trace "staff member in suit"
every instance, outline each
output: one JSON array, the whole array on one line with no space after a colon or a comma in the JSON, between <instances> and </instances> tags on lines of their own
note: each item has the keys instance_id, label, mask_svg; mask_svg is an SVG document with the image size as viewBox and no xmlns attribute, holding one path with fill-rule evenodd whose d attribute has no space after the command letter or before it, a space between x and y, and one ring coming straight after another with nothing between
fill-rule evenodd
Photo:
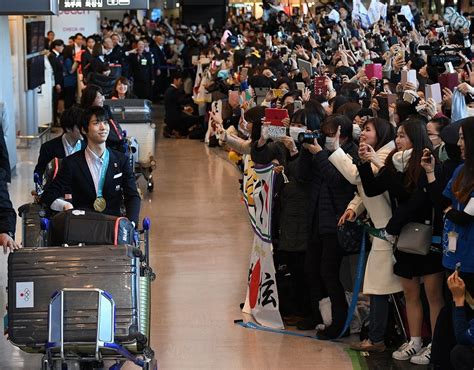
<instances>
[{"instance_id":1,"label":"staff member in suit","mask_svg":"<svg viewBox=\"0 0 474 370\"><path fill-rule=\"evenodd\" d=\"M58 102L61 96L62 91L64 83L64 79L63 60L62 54L64 49L64 44L63 40L58 39L51 42L51 52L48 58L53 71L54 78L55 84L53 90L53 125L56 126L58 121Z\"/></svg>"},{"instance_id":2,"label":"staff member in suit","mask_svg":"<svg viewBox=\"0 0 474 370\"><path fill-rule=\"evenodd\" d=\"M128 61L129 59L129 72L134 84L134 94L140 99L151 99L152 95L152 87L155 82L153 58L150 53L145 51L145 43L141 39L137 44L137 48L129 52Z\"/></svg>"},{"instance_id":3,"label":"staff member in suit","mask_svg":"<svg viewBox=\"0 0 474 370\"><path fill-rule=\"evenodd\" d=\"M62 135L45 143L41 147L37 165L33 171L41 176L42 176L49 162L55 158L62 159L85 148L85 145L80 130L81 121L83 113L82 109L76 106L73 106L65 111L62 115L60 121L63 131Z\"/></svg>"},{"instance_id":4,"label":"staff member in suit","mask_svg":"<svg viewBox=\"0 0 474 370\"><path fill-rule=\"evenodd\" d=\"M171 57L165 48L165 40L164 36L159 32L154 38L154 45L152 42L150 49L154 56L155 63L155 67L156 81L154 88L154 97L158 98L162 97L166 89L169 84L168 69L168 61Z\"/></svg>"},{"instance_id":5,"label":"staff member in suit","mask_svg":"<svg viewBox=\"0 0 474 370\"><path fill-rule=\"evenodd\" d=\"M173 73L172 84L169 86L164 95L165 118L166 124L165 133L166 137L170 134L179 137L185 137L188 135L191 128L198 123L199 117L192 115L192 99L187 97L182 89L183 83L183 76L181 72L177 71Z\"/></svg>"},{"instance_id":6,"label":"staff member in suit","mask_svg":"<svg viewBox=\"0 0 474 370\"><path fill-rule=\"evenodd\" d=\"M106 112L103 107L92 107L84 113L81 129L87 140L87 145L86 149L75 153L62 161L61 169L55 179L46 187L41 200L54 211L61 211L75 208L84 209L93 209L98 212L116 216L121 216L121 205L123 200L126 211L126 216L137 225L139 217L140 205L140 197L137 189L134 175L130 167L128 158L119 152L106 148L106 141L110 130Z\"/></svg>"},{"instance_id":7,"label":"staff member in suit","mask_svg":"<svg viewBox=\"0 0 474 370\"><path fill-rule=\"evenodd\" d=\"M11 181L11 174L8 153L1 124L0 125L0 246L3 246L4 253L7 253L8 249L12 251L21 247L15 242L14 237L16 225L16 214L9 197L7 183Z\"/></svg>"}]
</instances>

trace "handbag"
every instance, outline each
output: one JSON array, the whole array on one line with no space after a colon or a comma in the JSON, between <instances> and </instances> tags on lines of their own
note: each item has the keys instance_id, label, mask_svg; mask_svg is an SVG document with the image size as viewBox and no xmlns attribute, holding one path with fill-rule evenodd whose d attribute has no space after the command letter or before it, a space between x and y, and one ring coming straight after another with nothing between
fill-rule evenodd
<instances>
[{"instance_id":1,"label":"handbag","mask_svg":"<svg viewBox=\"0 0 474 370\"><path fill-rule=\"evenodd\" d=\"M411 254L423 255L427 255L429 252L431 247L433 230L432 225L413 222L410 222L403 227L397 239L395 246L399 251Z\"/></svg>"},{"instance_id":2,"label":"handbag","mask_svg":"<svg viewBox=\"0 0 474 370\"><path fill-rule=\"evenodd\" d=\"M337 227L337 236L338 242L342 250L345 255L357 254L360 252L361 242L362 239L368 237L364 233L364 225L354 222L347 221L342 225Z\"/></svg>"}]
</instances>

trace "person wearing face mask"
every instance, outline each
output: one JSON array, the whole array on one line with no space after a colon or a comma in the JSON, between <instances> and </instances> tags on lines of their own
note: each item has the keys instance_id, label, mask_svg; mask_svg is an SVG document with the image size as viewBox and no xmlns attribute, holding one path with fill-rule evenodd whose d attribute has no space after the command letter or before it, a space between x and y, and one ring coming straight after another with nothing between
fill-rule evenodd
<instances>
[{"instance_id":1,"label":"person wearing face mask","mask_svg":"<svg viewBox=\"0 0 474 370\"><path fill-rule=\"evenodd\" d=\"M389 310L389 294L402 291L402 286L397 276L393 274L393 249L391 244L381 239L374 239L366 264L363 293L370 296L369 338L354 344L350 347L355 350L371 352L381 352L385 350L384 337L387 325ZM329 160L350 183L357 186L357 194L348 205L346 210L339 221L339 226L348 221L352 222L366 209L376 228L384 228L392 215L391 204L387 193L374 197L369 197L365 194L357 167L340 147L330 155ZM359 152L369 150L377 163L382 164L395 147L395 128L386 120L379 118L370 118L363 124L360 139ZM372 163L373 172L378 173L378 167Z\"/></svg>"},{"instance_id":2,"label":"person wearing face mask","mask_svg":"<svg viewBox=\"0 0 474 370\"><path fill-rule=\"evenodd\" d=\"M343 253L339 245L337 235L337 224L354 194L355 186L349 183L329 160L329 156L340 147L353 158L357 158L357 147L352 140L352 122L346 117L342 115L332 115L321 124L321 131L325 140L323 146L316 140L312 144L304 143L297 164L297 176L299 180L309 182L311 187L310 206L311 231L306 256L305 268L310 291L311 305L311 315L298 324L298 328L304 330L313 330L318 324L322 324L322 318L319 309L319 301L325 297L325 291L331 300L332 324L317 333L318 339L327 340L336 338L341 334L347 314L347 306L344 290L339 278L339 274ZM341 336L349 336L348 331Z\"/></svg>"},{"instance_id":3,"label":"person wearing face mask","mask_svg":"<svg viewBox=\"0 0 474 370\"><path fill-rule=\"evenodd\" d=\"M452 122L448 117L441 116L436 118L431 119L427 124L427 130L429 138L433 145L434 151L435 156L442 162L446 161L448 159L448 155L444 147L445 145L440 136L440 132Z\"/></svg>"},{"instance_id":4,"label":"person wearing face mask","mask_svg":"<svg viewBox=\"0 0 474 370\"><path fill-rule=\"evenodd\" d=\"M274 190L272 217L272 242L274 250L274 259L276 270L277 286L287 286L288 289L279 289L279 306L283 319L287 325L294 325L311 311L307 304L309 299L304 276L304 264L310 229L309 218L309 205L308 201L310 184L296 179L296 162L299 152L291 135L293 131L290 125L289 131L290 135L273 141L269 141L262 123L254 120L252 126L252 141L251 156L254 163L263 165L274 163L274 170L277 174ZM293 128L303 128L303 122L293 119ZM257 110L264 116L265 108L260 106L247 111Z\"/></svg>"},{"instance_id":5,"label":"person wearing face mask","mask_svg":"<svg viewBox=\"0 0 474 370\"><path fill-rule=\"evenodd\" d=\"M463 280L466 292L474 292L474 255L472 246L474 238L474 187L472 178L474 173L473 161L474 157L474 118L470 117L452 124L452 129L458 131L458 145L464 163L457 167L448 183L445 187L445 181L434 171L435 159L426 152L421 162L429 182L428 191L433 201L443 210L444 216L443 245L443 263L448 275L452 275L456 269L456 264L460 264L458 271L454 273ZM459 337L458 333L459 327L453 327L452 319L455 315L467 317L470 321L474 316L474 310L472 306L472 293L468 293L465 298L469 300L468 305L456 303L454 308L450 303L446 305L440 313L436 326L433 339L433 362L436 369L451 369L450 354L453 365L459 362L454 347L458 344L468 344ZM471 368L472 366L459 367L459 369ZM453 297L449 297L450 300L456 298L453 291Z\"/></svg>"},{"instance_id":6,"label":"person wearing face mask","mask_svg":"<svg viewBox=\"0 0 474 370\"><path fill-rule=\"evenodd\" d=\"M392 243L396 243L396 237L400 234L403 227L411 222L433 225L433 235L441 235L441 229L434 220L438 211L427 193L428 181L420 163L425 148L430 154L434 151L424 123L416 120L407 120L399 126L395 142L396 147L382 164L373 154L371 150L361 149L360 156L363 162L358 168L365 194L369 197L378 196L388 191L393 208L392 215L385 228L385 239ZM431 326L433 331L439 313L444 304L442 292L443 268L441 264L441 253L430 250L427 255L420 255L402 252L396 249L395 258L394 273L399 277L402 284L405 298L409 329L411 338L396 351L391 354L394 359L404 361L408 360L416 364L429 364L431 353L431 345L422 348L421 330L423 319L423 312L420 294L420 281L422 277L429 305ZM373 174L372 164L379 168L377 176ZM436 165L433 170L440 176L440 166Z\"/></svg>"}]
</instances>

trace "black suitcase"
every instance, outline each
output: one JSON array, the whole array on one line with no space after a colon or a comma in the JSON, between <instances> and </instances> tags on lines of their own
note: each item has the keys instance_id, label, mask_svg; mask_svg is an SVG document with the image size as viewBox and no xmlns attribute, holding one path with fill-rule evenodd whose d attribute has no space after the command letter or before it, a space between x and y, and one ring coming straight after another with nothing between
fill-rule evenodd
<instances>
[{"instance_id":1,"label":"black suitcase","mask_svg":"<svg viewBox=\"0 0 474 370\"><path fill-rule=\"evenodd\" d=\"M55 292L64 288L98 288L110 293L116 304L116 314L115 341L134 352L141 352L149 334L149 303L150 291L149 279L140 275L140 266L141 250L130 246L90 246L88 247L57 247L20 250L10 254L8 260L8 339L16 346L27 352L44 352L48 337L48 311L51 298ZM64 333L66 342L83 343L95 343L97 328L97 297L95 292L82 292L78 295L66 295L65 306L65 324ZM87 352L86 346L82 351Z\"/></svg>"},{"instance_id":2,"label":"black suitcase","mask_svg":"<svg viewBox=\"0 0 474 370\"><path fill-rule=\"evenodd\" d=\"M41 246L42 240L39 240L42 238L41 233L41 218L45 217L46 212L41 205L34 203L23 204L18 210L18 214L22 219L22 243L23 247L36 247Z\"/></svg>"},{"instance_id":3,"label":"black suitcase","mask_svg":"<svg viewBox=\"0 0 474 370\"><path fill-rule=\"evenodd\" d=\"M106 100L103 104L108 106L112 115L113 119L120 124L129 123L152 123L152 105L151 101L147 100L139 99L118 99L116 100Z\"/></svg>"},{"instance_id":4,"label":"black suitcase","mask_svg":"<svg viewBox=\"0 0 474 370\"><path fill-rule=\"evenodd\" d=\"M56 215L51 219L50 234L50 246L59 246L64 244L73 245L83 244L90 245L114 245L133 244L133 236L134 228L131 222L126 218L107 215L93 211L73 209L68 211L62 212Z\"/></svg>"}]
</instances>

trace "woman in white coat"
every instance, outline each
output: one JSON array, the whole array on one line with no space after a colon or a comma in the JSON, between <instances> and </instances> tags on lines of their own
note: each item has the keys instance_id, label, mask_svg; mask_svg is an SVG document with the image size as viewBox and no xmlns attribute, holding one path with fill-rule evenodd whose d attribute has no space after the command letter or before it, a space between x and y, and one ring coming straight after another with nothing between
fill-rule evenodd
<instances>
[{"instance_id":1,"label":"woman in white coat","mask_svg":"<svg viewBox=\"0 0 474 370\"><path fill-rule=\"evenodd\" d=\"M394 258L392 245L388 242L378 238L374 238L367 262L365 272L363 292L370 296L370 316L369 339L362 341L351 346L352 349L364 351L381 352L385 350L384 338L389 311L388 298L390 294L402 291L402 286L397 276L393 272ZM346 221L353 221L366 209L376 228L384 228L392 216L391 202L387 192L375 197L366 197L357 168L352 159L340 147L328 159L350 183L357 185L358 193L348 206L347 210L340 219L340 225ZM383 164L385 159L394 148L395 129L388 121L378 118L371 118L363 125L360 137L361 148L370 150L376 160L372 162ZM372 164L374 174L378 171L377 165Z\"/></svg>"}]
</instances>

